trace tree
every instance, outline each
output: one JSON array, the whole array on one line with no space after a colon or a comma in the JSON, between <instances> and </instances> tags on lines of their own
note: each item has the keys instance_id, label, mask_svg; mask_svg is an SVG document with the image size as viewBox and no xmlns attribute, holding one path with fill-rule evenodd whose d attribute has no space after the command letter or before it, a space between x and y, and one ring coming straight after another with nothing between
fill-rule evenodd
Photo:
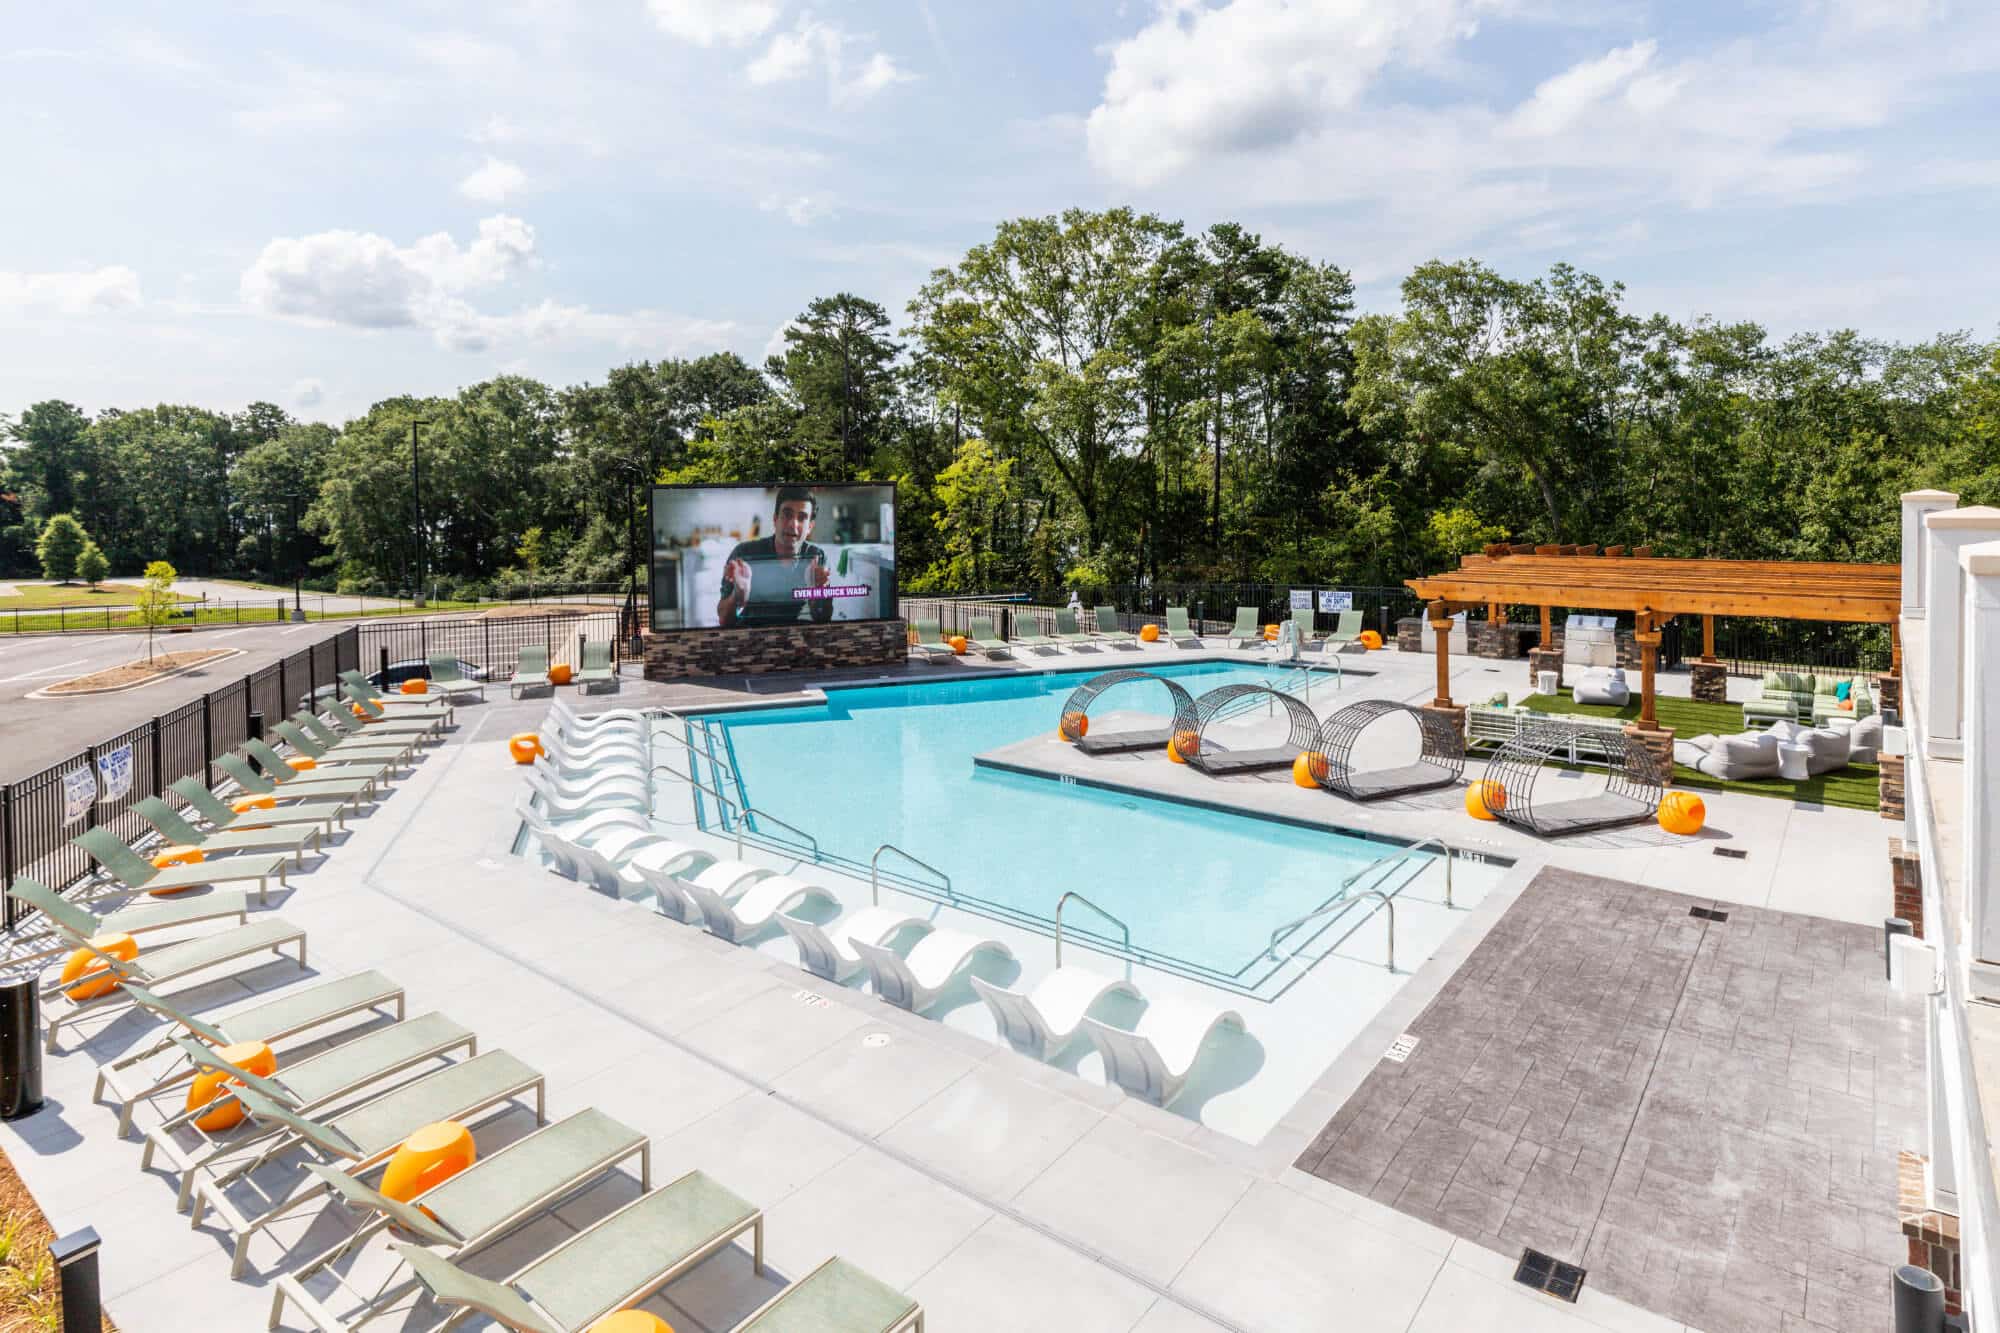
<instances>
[{"instance_id":1,"label":"tree","mask_svg":"<svg viewBox=\"0 0 2000 1333\"><path fill-rule=\"evenodd\" d=\"M108 573L109 565L104 553L95 540L87 539L76 560L76 575L94 588Z\"/></svg>"},{"instance_id":2,"label":"tree","mask_svg":"<svg viewBox=\"0 0 2000 1333\"><path fill-rule=\"evenodd\" d=\"M177 599L171 588L178 576L174 566L165 560L154 560L146 565L143 576L143 587L137 599L132 619L147 628L147 661L154 660L155 635L158 627L166 622L176 607Z\"/></svg>"},{"instance_id":3,"label":"tree","mask_svg":"<svg viewBox=\"0 0 2000 1333\"><path fill-rule=\"evenodd\" d=\"M841 478L863 477L887 432L887 421L895 407L896 379L893 367L901 347L888 336L889 315L878 303L844 292L812 301L805 312L784 330L785 354L769 358L765 371L785 388L803 414L805 427L837 442Z\"/></svg>"},{"instance_id":4,"label":"tree","mask_svg":"<svg viewBox=\"0 0 2000 1333\"><path fill-rule=\"evenodd\" d=\"M89 535L73 515L65 512L52 515L43 526L36 548L45 578L59 582L70 582L77 575L79 558L90 540Z\"/></svg>"},{"instance_id":5,"label":"tree","mask_svg":"<svg viewBox=\"0 0 2000 1333\"><path fill-rule=\"evenodd\" d=\"M547 541L542 526L533 526L524 533L515 553L528 577L529 602L533 603L535 599L535 585L546 557Z\"/></svg>"},{"instance_id":6,"label":"tree","mask_svg":"<svg viewBox=\"0 0 2000 1333\"><path fill-rule=\"evenodd\" d=\"M983 590L987 585L988 564L994 527L1008 503L1014 460L1000 458L983 439L969 439L959 446L955 460L936 479L935 496L943 509L932 517L944 539L946 560L931 567L921 579L922 588L950 591Z\"/></svg>"}]
</instances>

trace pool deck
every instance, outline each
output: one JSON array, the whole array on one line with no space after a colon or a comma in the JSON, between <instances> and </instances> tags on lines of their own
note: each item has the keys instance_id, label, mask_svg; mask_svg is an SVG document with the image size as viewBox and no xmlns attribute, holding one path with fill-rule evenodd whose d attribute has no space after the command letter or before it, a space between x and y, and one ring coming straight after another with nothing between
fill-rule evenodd
<instances>
[{"instance_id":1,"label":"pool deck","mask_svg":"<svg viewBox=\"0 0 2000 1333\"><path fill-rule=\"evenodd\" d=\"M1263 1144L1249 1145L954 1028L807 975L776 954L732 946L506 854L517 826L505 736L533 725L546 704L496 697L461 709L459 727L285 894L276 911L310 932L312 973L322 978L378 967L408 987L412 1015L437 1007L545 1073L552 1116L594 1105L652 1136L655 1182L697 1166L767 1211L769 1272L756 1278L743 1248L727 1250L646 1303L682 1333L720 1333L828 1255L838 1252L923 1302L932 1329L1179 1333L1205 1329L1567 1333L1687 1329L1685 1322L1589 1285L1573 1306L1512 1284L1512 1259L1490 1245L1293 1166L1379 1065L1387 1040L1417 1020L1516 901L1540 860L1523 861L1357 1038ZM112 1111L88 1102L94 1063L128 1050L153 1029L129 1016L85 1025L48 1064L42 1113L0 1126L0 1142L59 1231L90 1224L103 1236L103 1287L113 1319L126 1331L262 1326L273 1273L342 1231L338 1213L307 1214L251 1245L252 1276L232 1283L223 1238L176 1215L166 1179L138 1171L139 1144L115 1139ZM1710 800L1711 820L1758 849L1748 865L1769 878L1737 886L1747 900L1790 892L1794 858L1818 864L1821 878L1881 864L1879 840L1832 875L1849 820L1793 838L1789 803L1733 796ZM474 1270L497 1277L631 1196L629 1183L594 1190L482 1254ZM1665 857L1659 845L1575 849L1592 866L1657 861L1661 885L1728 901L1719 858ZM295 964L279 963L180 993L208 1009L303 980ZM752 692L629 682L622 695L580 705L708 707ZM1429 660L1372 654L1373 688L1422 690ZM1324 795L1249 779L1212 785L1261 801ZM1428 831L1467 817L1419 808L1378 814ZM477 1128L485 1152L522 1130L519 1110ZM792 682L759 681L756 698L809 697ZM433 1328L442 1315L421 1305L392 1325ZM916 667L906 678L934 680L958 669Z\"/></svg>"}]
</instances>

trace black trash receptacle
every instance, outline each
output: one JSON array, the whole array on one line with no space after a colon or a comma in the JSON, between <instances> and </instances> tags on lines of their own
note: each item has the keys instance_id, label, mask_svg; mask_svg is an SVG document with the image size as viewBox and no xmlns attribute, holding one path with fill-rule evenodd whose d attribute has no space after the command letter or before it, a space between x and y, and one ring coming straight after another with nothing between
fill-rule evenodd
<instances>
[{"instance_id":1,"label":"black trash receptacle","mask_svg":"<svg viewBox=\"0 0 2000 1333\"><path fill-rule=\"evenodd\" d=\"M249 739L258 740L264 739L264 718L262 713L258 711L253 711L247 714L247 733Z\"/></svg>"},{"instance_id":2,"label":"black trash receptacle","mask_svg":"<svg viewBox=\"0 0 2000 1333\"><path fill-rule=\"evenodd\" d=\"M34 1114L42 1107L42 1048L39 1038L38 997L34 977L0 981L0 1119L11 1120Z\"/></svg>"}]
</instances>

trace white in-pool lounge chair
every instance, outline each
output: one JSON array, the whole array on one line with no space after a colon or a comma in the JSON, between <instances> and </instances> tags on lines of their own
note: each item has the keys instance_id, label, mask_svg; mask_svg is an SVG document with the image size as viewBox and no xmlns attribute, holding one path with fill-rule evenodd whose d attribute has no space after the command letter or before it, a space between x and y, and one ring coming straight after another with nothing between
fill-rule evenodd
<instances>
[{"instance_id":1,"label":"white in-pool lounge chair","mask_svg":"<svg viewBox=\"0 0 2000 1333\"><path fill-rule=\"evenodd\" d=\"M478 1161L410 1202L391 1200L349 1175L315 1164L308 1167L345 1205L369 1218L352 1233L275 1280L270 1325L278 1327L288 1301L297 1303L311 1325L327 1333L355 1329L397 1303L417 1285L414 1279L396 1281L396 1273L360 1286L336 1265L385 1231L414 1238L456 1263L576 1194L636 1155L641 1192L651 1190L650 1145L646 1136L592 1107L554 1122ZM358 1308L330 1309L337 1292L359 1299Z\"/></svg>"},{"instance_id":2,"label":"white in-pool lounge chair","mask_svg":"<svg viewBox=\"0 0 2000 1333\"><path fill-rule=\"evenodd\" d=\"M271 1044L359 1013L392 1009L397 1020L406 1017L404 989L380 973L372 971L289 990L251 1003L223 1015L198 1016L140 986L128 983L123 989L134 1003L216 1048L240 1042L256 1041ZM147 1048L99 1067L92 1101L102 1100L108 1088L119 1107L119 1136L129 1133L136 1104L192 1079L197 1071L178 1051L169 1033ZM176 1058L146 1074L142 1067L173 1050ZM148 1080L144 1086L134 1086L134 1079Z\"/></svg>"},{"instance_id":3,"label":"white in-pool lounge chair","mask_svg":"<svg viewBox=\"0 0 2000 1333\"><path fill-rule=\"evenodd\" d=\"M1082 1020L1083 1029L1104 1060L1107 1078L1135 1094L1165 1107L1180 1094L1203 1054L1212 1035L1220 1028L1244 1029L1243 1019L1237 1011L1166 997L1154 999L1131 1031L1116 1028L1087 1017Z\"/></svg>"},{"instance_id":4,"label":"white in-pool lounge chair","mask_svg":"<svg viewBox=\"0 0 2000 1333\"><path fill-rule=\"evenodd\" d=\"M596 811L558 824L517 796L516 811L554 865L556 872L568 878L581 880L589 874L577 849L597 839L622 830L651 831L651 825L646 816L634 810L623 808Z\"/></svg>"},{"instance_id":5,"label":"white in-pool lounge chair","mask_svg":"<svg viewBox=\"0 0 2000 1333\"><path fill-rule=\"evenodd\" d=\"M935 930L918 942L905 957L886 947L857 939L849 941L869 972L873 989L880 998L914 1012L925 1011L947 992L978 955L993 954L1012 959L1011 950L1001 941L954 929Z\"/></svg>"},{"instance_id":6,"label":"white in-pool lounge chair","mask_svg":"<svg viewBox=\"0 0 2000 1333\"><path fill-rule=\"evenodd\" d=\"M713 889L710 873L730 863L717 863L693 879L683 881L685 889L702 914L704 928L726 942L744 944L763 932L777 915L813 900L838 905L838 899L823 888L780 874L768 873L754 877L734 876L739 887L727 894Z\"/></svg>"},{"instance_id":7,"label":"white in-pool lounge chair","mask_svg":"<svg viewBox=\"0 0 2000 1333\"><path fill-rule=\"evenodd\" d=\"M645 731L660 719L642 709L617 707L584 713L574 708L567 698L558 696L553 699L549 717L560 719L562 731L587 734L606 729L635 727Z\"/></svg>"},{"instance_id":8,"label":"white in-pool lounge chair","mask_svg":"<svg viewBox=\"0 0 2000 1333\"><path fill-rule=\"evenodd\" d=\"M851 945L855 940L890 949L892 939L905 930L928 932L933 929L932 923L903 909L878 905L860 909L824 926L780 912L776 921L792 938L798 950L802 969L837 982L844 982L863 969L863 960Z\"/></svg>"},{"instance_id":9,"label":"white in-pool lounge chair","mask_svg":"<svg viewBox=\"0 0 2000 1333\"><path fill-rule=\"evenodd\" d=\"M172 942L144 952L132 960L122 960L106 955L87 942L80 946L96 954L121 983L134 982L149 989L266 952L282 957L284 948L296 946L300 968L306 965L305 932L276 916L258 919L213 934ZM72 998L62 982L50 982L41 993L47 1007L46 1051L55 1052L60 1028L104 1010L133 1004L122 983L106 993L83 999Z\"/></svg>"},{"instance_id":10,"label":"white in-pool lounge chair","mask_svg":"<svg viewBox=\"0 0 2000 1333\"><path fill-rule=\"evenodd\" d=\"M672 841L665 841L643 848L629 857L620 874L653 893L661 910L666 914L684 923L700 923L700 909L686 891L685 883L716 863L716 858L710 854Z\"/></svg>"},{"instance_id":11,"label":"white in-pool lounge chair","mask_svg":"<svg viewBox=\"0 0 2000 1333\"><path fill-rule=\"evenodd\" d=\"M627 773L606 773L587 783L566 785L553 780L548 775L532 770L523 779L531 792L540 797L545 808L560 818L572 817L597 810L620 807L646 812L652 808L652 793L643 779Z\"/></svg>"},{"instance_id":12,"label":"white in-pool lounge chair","mask_svg":"<svg viewBox=\"0 0 2000 1333\"><path fill-rule=\"evenodd\" d=\"M629 891L651 889L651 883L636 872L635 863L644 857L649 868L666 878L674 875L693 876L715 862L715 856L649 830L630 833L612 832L590 844L577 848L578 858L598 887L614 896L625 897Z\"/></svg>"},{"instance_id":13,"label":"white in-pool lounge chair","mask_svg":"<svg viewBox=\"0 0 2000 1333\"><path fill-rule=\"evenodd\" d=\"M1141 992L1129 981L1109 977L1083 966L1060 966L1028 991L1000 987L974 975L969 982L993 1014L1002 1035L1019 1051L1043 1059L1053 1058L1081 1034L1083 1021L1105 998L1116 995L1139 998Z\"/></svg>"},{"instance_id":14,"label":"white in-pool lounge chair","mask_svg":"<svg viewBox=\"0 0 2000 1333\"><path fill-rule=\"evenodd\" d=\"M546 720L537 732L549 753L562 756L572 763L586 763L603 758L643 758L651 751L650 733L640 729L612 729L586 735L570 734L551 726Z\"/></svg>"},{"instance_id":15,"label":"white in-pool lounge chair","mask_svg":"<svg viewBox=\"0 0 2000 1333\"><path fill-rule=\"evenodd\" d=\"M489 1051L402 1085L321 1121L300 1114L245 1084L232 1087L232 1093L256 1121L279 1130L274 1142L259 1138L234 1161L209 1163L194 1173L192 1225L198 1227L211 1209L234 1242L231 1277L242 1274L250 1241L264 1228L329 1190L322 1179L299 1184L252 1217L230 1196L230 1184L271 1162L298 1153L325 1163L342 1162L342 1169L357 1174L386 1159L417 1129L441 1120L467 1121L472 1115L535 1093L536 1125L547 1123L544 1076L505 1051Z\"/></svg>"}]
</instances>

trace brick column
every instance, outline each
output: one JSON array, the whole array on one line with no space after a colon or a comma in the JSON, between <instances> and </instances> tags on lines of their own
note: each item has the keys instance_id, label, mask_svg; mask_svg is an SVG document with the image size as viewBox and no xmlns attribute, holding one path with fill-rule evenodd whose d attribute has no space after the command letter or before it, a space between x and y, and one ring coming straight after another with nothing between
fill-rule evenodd
<instances>
[{"instance_id":1,"label":"brick column","mask_svg":"<svg viewBox=\"0 0 2000 1333\"><path fill-rule=\"evenodd\" d=\"M1467 707L1445 703L1439 703L1435 701L1421 706L1420 711L1433 714L1443 718L1454 728L1462 738L1465 734Z\"/></svg>"},{"instance_id":2,"label":"brick column","mask_svg":"<svg viewBox=\"0 0 2000 1333\"><path fill-rule=\"evenodd\" d=\"M1561 648L1544 648L1531 649L1528 655L1528 681L1531 689L1539 689L1538 675L1544 671L1555 672L1558 689L1563 684L1563 654Z\"/></svg>"},{"instance_id":3,"label":"brick column","mask_svg":"<svg viewBox=\"0 0 2000 1333\"><path fill-rule=\"evenodd\" d=\"M1916 938L1925 937L1920 857L1916 847L1893 837L1888 840L1893 898L1894 916L1910 921Z\"/></svg>"},{"instance_id":4,"label":"brick column","mask_svg":"<svg viewBox=\"0 0 2000 1333\"><path fill-rule=\"evenodd\" d=\"M1878 754L1878 791L1879 811L1882 818L1899 822L1905 819L1904 783L1905 779L1905 755Z\"/></svg>"},{"instance_id":5,"label":"brick column","mask_svg":"<svg viewBox=\"0 0 2000 1333\"><path fill-rule=\"evenodd\" d=\"M1720 663L1696 661L1690 664L1692 698L1698 701L1717 703L1727 702L1727 670Z\"/></svg>"},{"instance_id":6,"label":"brick column","mask_svg":"<svg viewBox=\"0 0 2000 1333\"><path fill-rule=\"evenodd\" d=\"M1627 724L1623 729L1624 736L1637 741L1649 752L1656 766L1661 783L1670 783L1672 779L1674 730L1670 728L1643 728L1636 724Z\"/></svg>"},{"instance_id":7,"label":"brick column","mask_svg":"<svg viewBox=\"0 0 2000 1333\"><path fill-rule=\"evenodd\" d=\"M1883 712L1900 718L1902 711L1902 680L1900 676L1886 673L1875 675L1874 680L1878 709Z\"/></svg>"},{"instance_id":8,"label":"brick column","mask_svg":"<svg viewBox=\"0 0 2000 1333\"><path fill-rule=\"evenodd\" d=\"M1936 1274L1945 1287L1945 1306L1947 1314L1962 1314L1961 1247L1958 1216L1926 1207L1926 1181L1927 1159L1906 1151L1899 1153L1898 1189L1900 1226L1908 1242L1908 1262Z\"/></svg>"},{"instance_id":9,"label":"brick column","mask_svg":"<svg viewBox=\"0 0 2000 1333\"><path fill-rule=\"evenodd\" d=\"M1922 490L1906 493L1901 497L1902 511L1901 598L1902 614L1905 618L1922 619L1926 616L1925 518L1931 513L1956 508L1959 498L1957 494L1936 490Z\"/></svg>"},{"instance_id":10,"label":"brick column","mask_svg":"<svg viewBox=\"0 0 2000 1333\"><path fill-rule=\"evenodd\" d=\"M1924 517L1927 615L1924 689L1922 693L1925 753L1937 758L1958 758L1963 752L1964 657L1971 626L1962 623L1960 608L1965 598L1965 571L1961 568L1960 553L1971 546L2000 538L2000 509L1978 506L1933 512Z\"/></svg>"}]
</instances>

